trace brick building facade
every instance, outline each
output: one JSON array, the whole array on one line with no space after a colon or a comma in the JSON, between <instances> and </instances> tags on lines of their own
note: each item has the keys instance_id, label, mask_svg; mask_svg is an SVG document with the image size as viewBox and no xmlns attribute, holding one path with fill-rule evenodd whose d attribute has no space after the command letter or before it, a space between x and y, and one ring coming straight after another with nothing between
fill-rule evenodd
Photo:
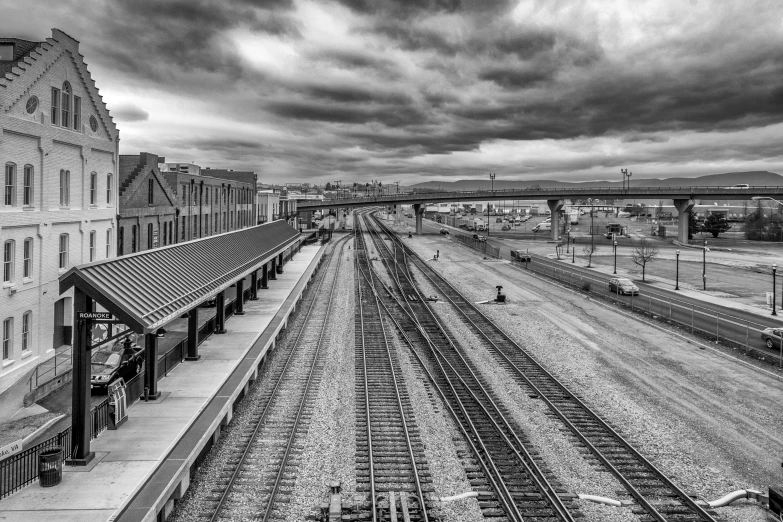
<instances>
[{"instance_id":1,"label":"brick building facade","mask_svg":"<svg viewBox=\"0 0 783 522\"><path fill-rule=\"evenodd\" d=\"M177 196L158 168L158 155L143 152L139 155L120 155L119 160L119 207L117 237L117 255L123 255L176 243L175 226L177 215Z\"/></svg>"},{"instance_id":2,"label":"brick building facade","mask_svg":"<svg viewBox=\"0 0 783 522\"><path fill-rule=\"evenodd\" d=\"M118 187L118 131L79 52L79 42L57 29L52 29L52 37L41 43L0 37L0 163L3 167L3 198L0 207L0 244L2 248L2 287L0 294L0 389L4 388L37 364L54 355L55 349L71 343L72 293L59 294L58 277L72 266L114 256Z\"/></svg>"}]
</instances>

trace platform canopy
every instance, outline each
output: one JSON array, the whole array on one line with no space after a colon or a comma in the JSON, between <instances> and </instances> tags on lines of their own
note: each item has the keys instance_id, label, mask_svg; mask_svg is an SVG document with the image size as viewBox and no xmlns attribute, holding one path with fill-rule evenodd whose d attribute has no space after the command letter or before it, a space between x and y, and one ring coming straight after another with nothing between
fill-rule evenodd
<instances>
[{"instance_id":1,"label":"platform canopy","mask_svg":"<svg viewBox=\"0 0 783 522\"><path fill-rule=\"evenodd\" d=\"M258 269L301 239L300 233L282 220L253 227L73 267L60 277L60 294L75 286L137 333L150 333L193 308Z\"/></svg>"}]
</instances>

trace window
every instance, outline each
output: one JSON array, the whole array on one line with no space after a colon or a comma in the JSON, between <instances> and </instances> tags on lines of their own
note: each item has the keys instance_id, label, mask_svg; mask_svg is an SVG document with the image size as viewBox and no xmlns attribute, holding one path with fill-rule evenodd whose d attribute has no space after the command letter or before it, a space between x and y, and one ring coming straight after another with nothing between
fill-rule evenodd
<instances>
[{"instance_id":1,"label":"window","mask_svg":"<svg viewBox=\"0 0 783 522\"><path fill-rule=\"evenodd\" d=\"M31 343L30 335L32 319L32 311L28 311L23 314L22 319L22 351L26 351L30 349Z\"/></svg>"},{"instance_id":2,"label":"window","mask_svg":"<svg viewBox=\"0 0 783 522\"><path fill-rule=\"evenodd\" d=\"M89 122L90 128L93 132L97 132L98 124L97 119L92 114L89 119Z\"/></svg>"},{"instance_id":3,"label":"window","mask_svg":"<svg viewBox=\"0 0 783 522\"><path fill-rule=\"evenodd\" d=\"M2 355L3 361L10 359L12 350L13 328L13 318L8 318L3 321Z\"/></svg>"},{"instance_id":4,"label":"window","mask_svg":"<svg viewBox=\"0 0 783 522\"><path fill-rule=\"evenodd\" d=\"M184 218L183 218L181 230L181 240L185 241L185 222Z\"/></svg>"},{"instance_id":5,"label":"window","mask_svg":"<svg viewBox=\"0 0 783 522\"><path fill-rule=\"evenodd\" d=\"M33 95L29 97L26 103L26 112L29 114L34 114L37 110L39 105L39 101L37 97Z\"/></svg>"},{"instance_id":6,"label":"window","mask_svg":"<svg viewBox=\"0 0 783 522\"><path fill-rule=\"evenodd\" d=\"M4 189L4 205L9 206L14 206L16 199L16 165L12 163L7 163L5 166Z\"/></svg>"},{"instance_id":7,"label":"window","mask_svg":"<svg viewBox=\"0 0 783 522\"><path fill-rule=\"evenodd\" d=\"M124 238L124 227L120 227L119 229L118 240L118 248L117 250L118 256L122 256L124 253L124 244L123 246Z\"/></svg>"},{"instance_id":8,"label":"window","mask_svg":"<svg viewBox=\"0 0 783 522\"><path fill-rule=\"evenodd\" d=\"M163 240L162 244L164 247L167 243L167 227L165 222L163 225Z\"/></svg>"},{"instance_id":9,"label":"window","mask_svg":"<svg viewBox=\"0 0 783 522\"><path fill-rule=\"evenodd\" d=\"M70 174L70 171L66 170L60 170L60 207L68 207L69 205Z\"/></svg>"},{"instance_id":10,"label":"window","mask_svg":"<svg viewBox=\"0 0 783 522\"><path fill-rule=\"evenodd\" d=\"M65 82L62 87L61 106L61 114L62 116L61 123L63 127L70 127L71 101L71 87L69 83Z\"/></svg>"},{"instance_id":11,"label":"window","mask_svg":"<svg viewBox=\"0 0 783 522\"><path fill-rule=\"evenodd\" d=\"M110 172L108 175L107 173L107 184L106 201L107 205L111 204L112 202L112 186L113 176Z\"/></svg>"},{"instance_id":12,"label":"window","mask_svg":"<svg viewBox=\"0 0 783 522\"><path fill-rule=\"evenodd\" d=\"M63 269L67 268L68 264L68 256L69 238L69 234L61 234L59 237L59 268Z\"/></svg>"},{"instance_id":13,"label":"window","mask_svg":"<svg viewBox=\"0 0 783 522\"><path fill-rule=\"evenodd\" d=\"M170 243L174 243L173 228L173 223L171 220L168 225L169 231L169 241Z\"/></svg>"},{"instance_id":14,"label":"window","mask_svg":"<svg viewBox=\"0 0 783 522\"><path fill-rule=\"evenodd\" d=\"M196 238L197 237L198 223L198 216L194 215L193 218L192 238Z\"/></svg>"},{"instance_id":15,"label":"window","mask_svg":"<svg viewBox=\"0 0 783 522\"><path fill-rule=\"evenodd\" d=\"M32 165L25 165L24 169L23 190L23 206L33 206L33 192L34 170Z\"/></svg>"},{"instance_id":16,"label":"window","mask_svg":"<svg viewBox=\"0 0 783 522\"><path fill-rule=\"evenodd\" d=\"M192 194L193 200L192 198L193 205L196 205L197 203L197 191L195 185L193 185L192 188Z\"/></svg>"},{"instance_id":17,"label":"window","mask_svg":"<svg viewBox=\"0 0 783 522\"><path fill-rule=\"evenodd\" d=\"M154 181L151 177L148 181L148 204L151 205L154 203Z\"/></svg>"},{"instance_id":18,"label":"window","mask_svg":"<svg viewBox=\"0 0 783 522\"><path fill-rule=\"evenodd\" d=\"M152 249L153 247L153 224L149 222L147 229L147 249Z\"/></svg>"},{"instance_id":19,"label":"window","mask_svg":"<svg viewBox=\"0 0 783 522\"><path fill-rule=\"evenodd\" d=\"M97 173L93 172L90 175L90 204L95 206L97 199Z\"/></svg>"},{"instance_id":20,"label":"window","mask_svg":"<svg viewBox=\"0 0 783 522\"><path fill-rule=\"evenodd\" d=\"M3 283L12 283L14 280L14 259L15 243L12 239L4 242L3 253Z\"/></svg>"},{"instance_id":21,"label":"window","mask_svg":"<svg viewBox=\"0 0 783 522\"><path fill-rule=\"evenodd\" d=\"M81 110L81 100L79 96L74 96L73 99L74 104L73 107L73 129L80 132L81 120L80 116Z\"/></svg>"},{"instance_id":22,"label":"window","mask_svg":"<svg viewBox=\"0 0 783 522\"><path fill-rule=\"evenodd\" d=\"M131 248L131 253L135 253L136 252L137 244L137 229L136 224L132 226Z\"/></svg>"},{"instance_id":23,"label":"window","mask_svg":"<svg viewBox=\"0 0 783 522\"><path fill-rule=\"evenodd\" d=\"M106 234L106 245L105 258L110 258L111 256L112 230L111 229L107 229Z\"/></svg>"},{"instance_id":24,"label":"window","mask_svg":"<svg viewBox=\"0 0 783 522\"><path fill-rule=\"evenodd\" d=\"M33 238L25 238L23 245L23 277L28 279L32 278L32 266L33 244Z\"/></svg>"},{"instance_id":25,"label":"window","mask_svg":"<svg viewBox=\"0 0 783 522\"><path fill-rule=\"evenodd\" d=\"M91 231L89 235L89 261L91 262L95 260L96 235L96 231Z\"/></svg>"},{"instance_id":26,"label":"window","mask_svg":"<svg viewBox=\"0 0 783 522\"><path fill-rule=\"evenodd\" d=\"M54 126L59 124L59 103L61 94L59 89L52 87L51 104L51 122Z\"/></svg>"}]
</instances>

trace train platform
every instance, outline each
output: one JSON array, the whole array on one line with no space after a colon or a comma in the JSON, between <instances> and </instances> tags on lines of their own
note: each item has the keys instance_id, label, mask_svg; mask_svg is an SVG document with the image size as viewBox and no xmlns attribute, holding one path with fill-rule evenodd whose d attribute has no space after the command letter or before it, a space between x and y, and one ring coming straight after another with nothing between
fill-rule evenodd
<instances>
[{"instance_id":1,"label":"train platform","mask_svg":"<svg viewBox=\"0 0 783 522\"><path fill-rule=\"evenodd\" d=\"M219 439L221 426L231 421L233 403L240 397L250 381L257 377L259 365L275 343L321 261L324 247L313 245L302 247L300 252L284 266L284 272L269 282L269 290L259 290L259 300L245 303L245 316L232 316L226 323L227 334L213 335L199 346L200 360L180 364L158 383L161 398L151 402L138 401L128 409L128 421L116 431L106 430L90 443L96 457L85 467L64 466L62 482L54 487L44 488L35 483L0 501L0 519L4 522L105 522L156 521L160 513L166 516L173 506L173 500L182 496L188 487L191 467L209 442Z\"/></svg>"}]
</instances>

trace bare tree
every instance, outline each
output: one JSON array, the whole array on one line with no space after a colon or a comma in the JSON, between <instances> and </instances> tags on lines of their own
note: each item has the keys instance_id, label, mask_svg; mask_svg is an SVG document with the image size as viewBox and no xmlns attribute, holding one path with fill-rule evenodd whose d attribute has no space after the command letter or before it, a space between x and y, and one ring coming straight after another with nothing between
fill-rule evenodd
<instances>
[{"instance_id":1,"label":"bare tree","mask_svg":"<svg viewBox=\"0 0 783 522\"><path fill-rule=\"evenodd\" d=\"M642 267L643 273L642 281L645 282L645 272L646 264L656 258L659 252L659 248L651 241L646 238L642 238L639 242L633 242L632 260L635 264Z\"/></svg>"},{"instance_id":2,"label":"bare tree","mask_svg":"<svg viewBox=\"0 0 783 522\"><path fill-rule=\"evenodd\" d=\"M590 243L585 245L582 250L583 253L588 256L588 268L591 268L592 255L599 250L599 247L594 245L595 244Z\"/></svg>"}]
</instances>

